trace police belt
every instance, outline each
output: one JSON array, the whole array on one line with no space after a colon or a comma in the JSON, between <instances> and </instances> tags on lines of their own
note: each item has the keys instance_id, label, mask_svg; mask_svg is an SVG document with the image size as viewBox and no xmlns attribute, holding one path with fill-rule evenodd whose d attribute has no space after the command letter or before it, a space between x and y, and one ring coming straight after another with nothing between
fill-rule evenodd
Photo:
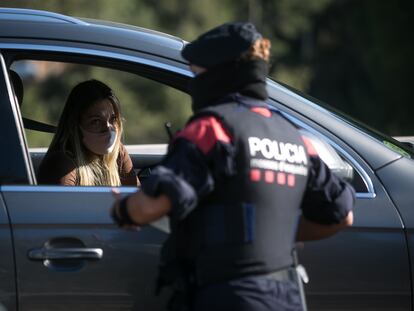
<instances>
[{"instance_id":1,"label":"police belt","mask_svg":"<svg viewBox=\"0 0 414 311\"><path fill-rule=\"evenodd\" d=\"M288 268L284 269L276 271L263 275L263 277L274 280L281 281L294 281L294 279L292 277L292 270L295 268Z\"/></svg>"},{"instance_id":2,"label":"police belt","mask_svg":"<svg viewBox=\"0 0 414 311\"><path fill-rule=\"evenodd\" d=\"M308 275L307 275L306 271L302 265L299 265L295 267L291 267L275 271L264 275L264 277L275 280L280 281L290 281L308 283L309 281Z\"/></svg>"},{"instance_id":3,"label":"police belt","mask_svg":"<svg viewBox=\"0 0 414 311\"><path fill-rule=\"evenodd\" d=\"M305 269L302 265L297 265L297 266L284 269L273 272L265 275L265 277L273 280L282 281L287 281L296 283L298 287L299 293L301 299L302 311L307 311L306 297L304 292L303 283L308 283L309 279Z\"/></svg>"}]
</instances>

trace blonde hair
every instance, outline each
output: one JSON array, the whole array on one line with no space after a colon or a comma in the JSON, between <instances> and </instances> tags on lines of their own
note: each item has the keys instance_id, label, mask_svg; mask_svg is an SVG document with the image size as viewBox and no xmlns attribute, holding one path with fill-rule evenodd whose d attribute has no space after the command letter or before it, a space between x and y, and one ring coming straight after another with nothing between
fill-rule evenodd
<instances>
[{"instance_id":1,"label":"blonde hair","mask_svg":"<svg viewBox=\"0 0 414 311\"><path fill-rule=\"evenodd\" d=\"M123 131L122 121L120 113L119 100L111 89L105 84L96 80L88 80L79 84L74 87L69 95L59 122L57 130L49 148L48 152L59 151L63 152L72 159L75 165L76 175L76 184L83 186L117 186L121 185L117 161L121 146L121 138ZM117 136L113 150L108 154L96 157L91 157L89 152L82 143L82 134L80 128L80 118L87 109L98 101L104 99L108 99L112 104L116 117L116 126Z\"/></svg>"},{"instance_id":2,"label":"blonde hair","mask_svg":"<svg viewBox=\"0 0 414 311\"><path fill-rule=\"evenodd\" d=\"M117 161L120 149L121 141L120 143L122 132L122 123L120 120L118 125L117 121L117 136L113 150L108 154L91 159L87 155L86 149L83 145L80 137L74 140L74 159L76 166L77 178L80 186L119 186L121 185ZM79 136L79 131L76 132Z\"/></svg>"},{"instance_id":3,"label":"blonde hair","mask_svg":"<svg viewBox=\"0 0 414 311\"><path fill-rule=\"evenodd\" d=\"M265 38L261 38L261 39L256 40L251 46L248 51L245 52L241 57L242 60L262 59L268 62L269 62L270 58L270 54L271 44L270 40Z\"/></svg>"}]
</instances>

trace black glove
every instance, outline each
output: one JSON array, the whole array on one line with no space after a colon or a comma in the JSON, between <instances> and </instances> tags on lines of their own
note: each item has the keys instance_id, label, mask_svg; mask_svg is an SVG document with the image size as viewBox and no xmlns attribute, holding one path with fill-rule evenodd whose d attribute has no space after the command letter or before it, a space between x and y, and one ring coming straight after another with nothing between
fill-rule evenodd
<instances>
[{"instance_id":1,"label":"black glove","mask_svg":"<svg viewBox=\"0 0 414 311\"><path fill-rule=\"evenodd\" d=\"M131 218L128 212L127 207L127 201L129 197L130 196L127 196L120 200L118 209L114 208L112 211L111 216L116 223L120 226L127 225L136 225Z\"/></svg>"}]
</instances>

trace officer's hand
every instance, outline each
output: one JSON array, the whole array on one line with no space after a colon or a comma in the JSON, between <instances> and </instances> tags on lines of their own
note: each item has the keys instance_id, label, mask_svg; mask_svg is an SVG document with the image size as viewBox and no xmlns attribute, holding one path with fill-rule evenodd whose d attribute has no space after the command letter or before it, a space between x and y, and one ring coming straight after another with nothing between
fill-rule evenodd
<instances>
[{"instance_id":1,"label":"officer's hand","mask_svg":"<svg viewBox=\"0 0 414 311\"><path fill-rule=\"evenodd\" d=\"M126 229L134 230L135 231L140 230L140 227L134 224L129 216L127 208L126 201L128 197L121 199L121 195L118 189L114 188L113 187L112 192L112 193L115 199L115 201L112 206L110 212L112 218L121 228Z\"/></svg>"}]
</instances>

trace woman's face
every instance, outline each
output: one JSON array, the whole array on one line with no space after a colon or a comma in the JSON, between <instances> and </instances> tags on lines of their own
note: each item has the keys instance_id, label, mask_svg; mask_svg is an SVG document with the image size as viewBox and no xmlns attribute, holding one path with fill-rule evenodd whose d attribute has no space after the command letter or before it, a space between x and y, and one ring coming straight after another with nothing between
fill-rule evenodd
<instances>
[{"instance_id":1,"label":"woman's face","mask_svg":"<svg viewBox=\"0 0 414 311\"><path fill-rule=\"evenodd\" d=\"M96 102L87 109L81 117L80 123L80 127L83 137L82 141L84 145L88 150L97 155L103 155L112 152L115 145L118 132L118 128L117 124L118 120L117 116L109 99L104 99Z\"/></svg>"}]
</instances>

